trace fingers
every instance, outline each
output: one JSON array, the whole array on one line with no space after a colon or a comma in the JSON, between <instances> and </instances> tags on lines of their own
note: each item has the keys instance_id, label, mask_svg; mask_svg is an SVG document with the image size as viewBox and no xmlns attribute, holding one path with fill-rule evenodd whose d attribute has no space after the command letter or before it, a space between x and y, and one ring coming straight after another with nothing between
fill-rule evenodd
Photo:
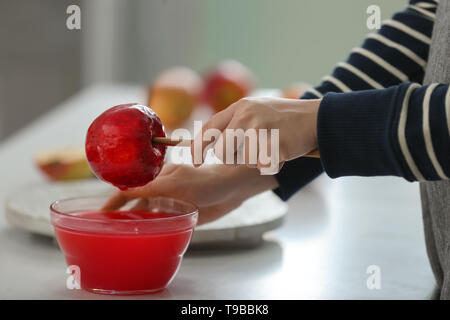
<instances>
[{"instance_id":1,"label":"fingers","mask_svg":"<svg viewBox=\"0 0 450 320\"><path fill-rule=\"evenodd\" d=\"M168 175L174 172L178 167L176 164L170 163L169 164L165 164L162 169L158 176L160 178L164 176Z\"/></svg>"},{"instance_id":2,"label":"fingers","mask_svg":"<svg viewBox=\"0 0 450 320\"><path fill-rule=\"evenodd\" d=\"M219 137L214 147L214 154L221 160L223 164L234 167L243 164L251 168L258 168L262 175L272 175L278 173L280 169L279 141L277 135L273 136L266 131L262 130L258 132L253 128L249 128L245 122L240 122L237 118L233 118L229 125Z\"/></svg>"},{"instance_id":3,"label":"fingers","mask_svg":"<svg viewBox=\"0 0 450 320\"><path fill-rule=\"evenodd\" d=\"M255 143L250 136L246 136L244 151L245 153L245 162L247 166L251 168L255 168L257 167L258 155L258 143Z\"/></svg>"},{"instance_id":4,"label":"fingers","mask_svg":"<svg viewBox=\"0 0 450 320\"><path fill-rule=\"evenodd\" d=\"M274 175L278 173L284 163L280 163L279 149L279 145L277 139L272 140L272 135L268 136L266 132L265 134L260 134L259 149L258 160L257 167L261 175ZM273 142L276 145L272 145Z\"/></svg>"},{"instance_id":5,"label":"fingers","mask_svg":"<svg viewBox=\"0 0 450 320\"><path fill-rule=\"evenodd\" d=\"M133 200L133 198L128 196L122 192L118 192L112 196L102 208L101 211L105 211L109 212L118 210L128 203L129 201ZM148 199L146 198L142 198L137 201L137 203L129 210L144 210L148 209Z\"/></svg>"},{"instance_id":6,"label":"fingers","mask_svg":"<svg viewBox=\"0 0 450 320\"><path fill-rule=\"evenodd\" d=\"M215 156L221 160L225 165L235 166L239 164L245 164L246 162L244 158L246 143L245 142L247 128L247 124L240 121L239 117L233 117L228 124L226 128L223 129L214 146L214 152Z\"/></svg>"},{"instance_id":7,"label":"fingers","mask_svg":"<svg viewBox=\"0 0 450 320\"><path fill-rule=\"evenodd\" d=\"M118 210L130 201L137 198L147 198L159 196L163 195L167 192L167 188L166 177L162 176L142 187L134 188L129 190L123 191L116 191L106 202L101 209L101 211L111 211ZM177 169L170 167L166 170L171 171Z\"/></svg>"},{"instance_id":8,"label":"fingers","mask_svg":"<svg viewBox=\"0 0 450 320\"><path fill-rule=\"evenodd\" d=\"M140 195L141 193L144 197L144 193L139 191L129 192L131 191L117 191L111 196L103 206L100 211L114 211L119 209L133 199L141 197Z\"/></svg>"},{"instance_id":9,"label":"fingers","mask_svg":"<svg viewBox=\"0 0 450 320\"><path fill-rule=\"evenodd\" d=\"M147 210L148 208L149 203L148 199L144 198L140 199L139 199L135 205L130 209L132 210Z\"/></svg>"},{"instance_id":10,"label":"fingers","mask_svg":"<svg viewBox=\"0 0 450 320\"><path fill-rule=\"evenodd\" d=\"M198 133L191 145L191 153L193 161L194 167L198 167L204 162L208 146L215 142L220 135L223 130L228 126L233 117L235 107L232 105L224 110L212 116L207 123L203 126L202 130Z\"/></svg>"},{"instance_id":11,"label":"fingers","mask_svg":"<svg viewBox=\"0 0 450 320\"><path fill-rule=\"evenodd\" d=\"M120 191L116 191L107 201L103 206L100 211L112 211L117 210L127 203L129 200L124 193Z\"/></svg>"}]
</instances>

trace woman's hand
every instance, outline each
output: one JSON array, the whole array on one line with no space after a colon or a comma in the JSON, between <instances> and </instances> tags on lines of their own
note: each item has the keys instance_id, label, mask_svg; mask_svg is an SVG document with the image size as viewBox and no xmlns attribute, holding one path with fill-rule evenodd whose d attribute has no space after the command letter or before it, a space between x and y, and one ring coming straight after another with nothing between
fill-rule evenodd
<instances>
[{"instance_id":1,"label":"woman's hand","mask_svg":"<svg viewBox=\"0 0 450 320\"><path fill-rule=\"evenodd\" d=\"M207 136L215 136L214 154L225 164L233 165L244 164L250 167L257 167L263 174L274 174L278 172L283 162L299 157L317 148L317 141L316 126L318 109L321 100L307 100L276 98L271 97L255 98L243 98L226 109L216 114L203 126L202 130L196 137L191 147L191 151L195 166L199 166L203 163L206 150L212 141ZM256 143L250 141L252 132L256 134ZM278 139L273 129L278 129ZM265 137L262 129L268 129Z\"/></svg>"},{"instance_id":2,"label":"woman's hand","mask_svg":"<svg viewBox=\"0 0 450 320\"><path fill-rule=\"evenodd\" d=\"M241 166L233 168L221 165L204 166L198 170L186 165L166 164L156 179L143 187L115 193L104 206L102 210L111 211L118 209L133 199L140 198L133 209L142 209L146 207L146 198L162 196L174 198L194 203L199 207L199 224L209 222L217 219L236 208L248 198L266 190L275 189L278 184L273 176L261 176L257 170Z\"/></svg>"}]
</instances>

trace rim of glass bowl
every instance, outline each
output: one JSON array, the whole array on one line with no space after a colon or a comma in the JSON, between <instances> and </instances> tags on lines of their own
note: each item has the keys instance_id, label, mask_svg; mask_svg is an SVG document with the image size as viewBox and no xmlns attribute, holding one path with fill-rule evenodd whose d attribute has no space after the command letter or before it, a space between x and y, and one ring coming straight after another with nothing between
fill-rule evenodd
<instances>
[{"instance_id":1,"label":"rim of glass bowl","mask_svg":"<svg viewBox=\"0 0 450 320\"><path fill-rule=\"evenodd\" d=\"M170 216L151 219L129 219L111 220L111 222L118 223L126 223L149 222L168 221L172 220L176 220L193 216L198 215L198 207L192 203L187 201L177 199L168 197L153 197L148 200L166 199L180 204L189 206L190 208L189 212ZM67 218L84 221L95 221L104 223L109 221L104 219L89 218L81 216L73 215L73 213L80 212L74 210L69 213L63 212L55 208L60 204L65 202L78 200L89 199L94 199L109 198L109 195L99 195L95 196L86 196L65 198L58 200L54 201L50 206L50 212ZM99 209L92 209L92 211L97 210L101 210Z\"/></svg>"}]
</instances>

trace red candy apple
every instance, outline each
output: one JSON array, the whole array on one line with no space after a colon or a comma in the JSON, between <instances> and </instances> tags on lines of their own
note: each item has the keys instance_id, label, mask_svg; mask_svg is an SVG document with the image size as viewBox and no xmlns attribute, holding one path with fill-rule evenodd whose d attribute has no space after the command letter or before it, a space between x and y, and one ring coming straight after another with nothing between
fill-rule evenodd
<instances>
[{"instance_id":1,"label":"red candy apple","mask_svg":"<svg viewBox=\"0 0 450 320\"><path fill-rule=\"evenodd\" d=\"M87 159L92 170L99 178L112 184L121 189L143 186L154 179L162 169L166 150L166 146L161 144L153 145L152 137L165 137L164 129L161 121L151 109L143 105L135 104L125 104L110 108L95 119L88 129L85 146Z\"/></svg>"},{"instance_id":2,"label":"red candy apple","mask_svg":"<svg viewBox=\"0 0 450 320\"><path fill-rule=\"evenodd\" d=\"M203 97L206 103L210 105L217 112L227 108L229 105L250 94L254 87L254 83L253 76L250 70L239 62L231 60L227 60L220 63L207 75L204 88Z\"/></svg>"}]
</instances>

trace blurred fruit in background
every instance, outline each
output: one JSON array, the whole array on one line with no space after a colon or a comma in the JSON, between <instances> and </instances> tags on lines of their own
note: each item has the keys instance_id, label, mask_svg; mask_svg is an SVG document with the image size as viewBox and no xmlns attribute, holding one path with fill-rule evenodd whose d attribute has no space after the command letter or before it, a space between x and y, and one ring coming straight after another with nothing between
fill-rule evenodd
<instances>
[{"instance_id":1,"label":"blurred fruit in background","mask_svg":"<svg viewBox=\"0 0 450 320\"><path fill-rule=\"evenodd\" d=\"M202 96L205 102L211 106L216 112L218 112L226 108L233 103L244 97L248 96L254 88L254 77L251 71L245 66L238 61L230 60L226 60L221 62L216 66L206 75L204 89Z\"/></svg>"},{"instance_id":2,"label":"blurred fruit in background","mask_svg":"<svg viewBox=\"0 0 450 320\"><path fill-rule=\"evenodd\" d=\"M295 82L290 85L282 90L282 97L292 99L299 99L310 87L311 89L311 85L301 82Z\"/></svg>"},{"instance_id":3,"label":"blurred fruit in background","mask_svg":"<svg viewBox=\"0 0 450 320\"><path fill-rule=\"evenodd\" d=\"M158 75L150 89L150 93L148 105L154 110L161 120L164 125L169 128L176 128L189 118L199 99L203 85L201 77L197 73L190 69L185 67L174 67L164 71Z\"/></svg>"},{"instance_id":4,"label":"blurred fruit in background","mask_svg":"<svg viewBox=\"0 0 450 320\"><path fill-rule=\"evenodd\" d=\"M80 146L81 147L68 147L44 150L35 155L34 161L38 168L50 179L54 181L75 180L93 177L93 174L90 169L86 157L84 147Z\"/></svg>"}]
</instances>

